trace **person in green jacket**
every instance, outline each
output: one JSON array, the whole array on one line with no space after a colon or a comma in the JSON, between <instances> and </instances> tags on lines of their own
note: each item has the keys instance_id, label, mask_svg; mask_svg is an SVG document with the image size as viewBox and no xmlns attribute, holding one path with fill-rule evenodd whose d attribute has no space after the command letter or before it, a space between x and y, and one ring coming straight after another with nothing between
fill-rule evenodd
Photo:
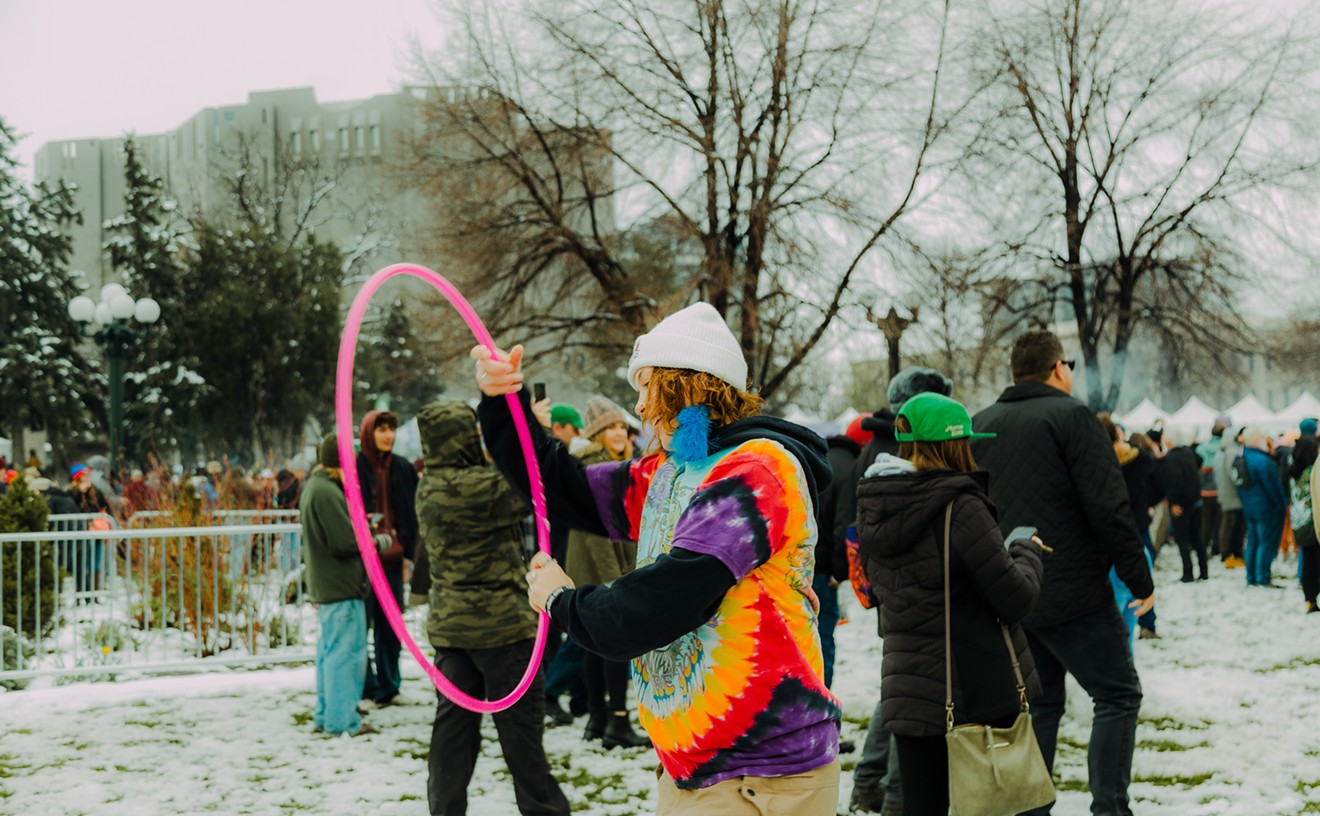
<instances>
[{"instance_id":1,"label":"person in green jacket","mask_svg":"<svg viewBox=\"0 0 1320 816\"><path fill-rule=\"evenodd\" d=\"M527 606L522 521L529 510L525 501L484 456L475 411L463 402L448 400L425 405L417 415L426 468L416 498L420 545L425 547L430 573L428 636L436 651L435 665L458 689L477 698L496 699L506 696L520 681L534 648L538 616ZM542 743L545 711L544 674L539 668L532 686L514 706L493 715L503 754L513 780L517 804L522 814L569 814L569 805L550 769ZM480 716L439 695L428 757L428 800L432 816L466 814L467 790L480 749Z\"/></svg>"},{"instance_id":2,"label":"person in green jacket","mask_svg":"<svg viewBox=\"0 0 1320 816\"><path fill-rule=\"evenodd\" d=\"M313 718L314 731L330 734L365 735L376 729L362 722L356 707L363 691L367 657L365 603L368 589L366 572L354 536L343 486L336 434L325 437L318 452L318 464L303 489L299 503L306 581L310 598L316 604L320 626L316 662L317 703Z\"/></svg>"}]
</instances>

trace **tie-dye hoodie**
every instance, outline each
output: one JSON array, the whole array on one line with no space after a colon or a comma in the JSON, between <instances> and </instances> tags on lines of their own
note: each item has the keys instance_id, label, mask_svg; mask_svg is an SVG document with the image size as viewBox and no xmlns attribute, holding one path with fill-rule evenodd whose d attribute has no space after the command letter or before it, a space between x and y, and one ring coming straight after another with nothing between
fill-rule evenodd
<instances>
[{"instance_id":1,"label":"tie-dye hoodie","mask_svg":"<svg viewBox=\"0 0 1320 816\"><path fill-rule=\"evenodd\" d=\"M612 537L638 540L638 569L606 587L585 586L562 594L551 609L552 620L586 648L614 659L630 657L642 722L664 767L680 788L697 789L739 776L783 776L807 772L831 763L837 757L840 708L822 681L823 661L810 592L817 533L813 509L814 488L830 479L822 441L809 431L779 420L757 417L720 429L714 442L721 449L701 461L679 462L661 452L632 462L597 464L584 469L534 430L553 525L567 523ZM526 486L503 401L483 400L479 413L494 457L515 483Z\"/></svg>"}]
</instances>

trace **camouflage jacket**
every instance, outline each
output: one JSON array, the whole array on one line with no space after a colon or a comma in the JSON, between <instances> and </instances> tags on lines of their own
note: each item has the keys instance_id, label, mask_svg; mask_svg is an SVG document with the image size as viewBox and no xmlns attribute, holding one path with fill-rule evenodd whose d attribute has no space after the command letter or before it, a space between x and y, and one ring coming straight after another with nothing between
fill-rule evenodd
<instances>
[{"instance_id":1,"label":"camouflage jacket","mask_svg":"<svg viewBox=\"0 0 1320 816\"><path fill-rule=\"evenodd\" d=\"M427 404L418 414L419 429L427 467L416 497L420 544L425 545L430 574L428 636L433 646L452 648L491 648L535 637L537 618L527 602L526 565L522 556L521 520L527 512L526 502L493 466L487 463L480 444L475 413L465 404L454 400Z\"/></svg>"}]
</instances>

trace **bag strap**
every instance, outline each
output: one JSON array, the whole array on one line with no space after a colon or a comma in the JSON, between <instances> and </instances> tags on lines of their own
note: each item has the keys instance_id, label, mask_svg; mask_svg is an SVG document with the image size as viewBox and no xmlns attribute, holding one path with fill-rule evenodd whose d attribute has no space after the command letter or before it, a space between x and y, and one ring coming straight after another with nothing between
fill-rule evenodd
<instances>
[{"instance_id":1,"label":"bag strap","mask_svg":"<svg viewBox=\"0 0 1320 816\"><path fill-rule=\"evenodd\" d=\"M945 703L946 717L946 730L952 731L954 720L954 707L952 691L951 607L950 572L950 550L951 524L954 501L950 501L946 509L944 529L943 560L945 635L946 699ZM1020 665L1007 626L1000 621L1000 628L1011 661L1022 711L1029 711L1025 682L1021 673Z\"/></svg>"}]
</instances>

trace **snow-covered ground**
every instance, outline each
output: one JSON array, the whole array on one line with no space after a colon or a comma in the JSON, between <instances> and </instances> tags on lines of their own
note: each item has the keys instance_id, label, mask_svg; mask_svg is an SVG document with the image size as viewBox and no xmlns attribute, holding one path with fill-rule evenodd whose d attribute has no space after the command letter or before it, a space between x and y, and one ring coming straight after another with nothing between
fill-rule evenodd
<instances>
[{"instance_id":1,"label":"snow-covered ground","mask_svg":"<svg viewBox=\"0 0 1320 816\"><path fill-rule=\"evenodd\" d=\"M64 686L0 694L0 814L98 816L205 813L417 816L426 813L426 756L435 694L417 666L406 667L405 703L369 713L380 734L357 739L317 737L310 730L314 672L300 668ZM1132 789L1140 816L1286 816L1320 812L1320 615L1304 616L1290 560L1276 564L1276 579L1287 589L1245 589L1242 571L1225 572L1216 566L1209 583L1179 584L1176 553L1167 552L1157 568L1160 640L1140 640L1135 648L1145 690ZM579 725L548 730L544 743L576 813L606 815L649 813L654 807L654 755L647 749L608 752L582 744ZM873 616L852 605L852 623L840 628L836 690L846 706L845 737L858 740L875 701L879 653ZM1090 811L1084 769L1090 705L1075 686L1062 732L1058 816L1082 816ZM512 788L487 717L484 750L470 789L473 816L516 814ZM852 774L845 772L840 811L846 810ZM854 754L845 756L845 771L856 763Z\"/></svg>"}]
</instances>

